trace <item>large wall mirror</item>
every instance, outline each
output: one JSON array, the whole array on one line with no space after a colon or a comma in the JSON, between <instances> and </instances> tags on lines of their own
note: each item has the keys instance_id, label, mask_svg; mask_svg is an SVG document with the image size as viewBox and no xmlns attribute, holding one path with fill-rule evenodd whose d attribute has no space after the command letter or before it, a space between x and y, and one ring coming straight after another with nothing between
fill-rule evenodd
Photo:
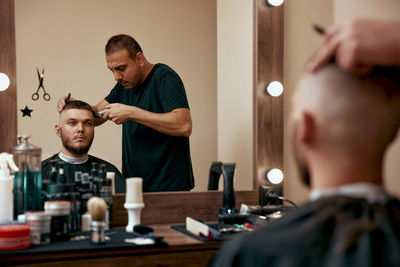
<instances>
[{"instance_id":1,"label":"large wall mirror","mask_svg":"<svg viewBox=\"0 0 400 267\"><path fill-rule=\"evenodd\" d=\"M76 98L95 104L106 96L115 83L106 66L104 55L104 46L108 38L114 34L125 33L133 36L139 41L147 58L153 63L166 63L175 69L184 82L192 112L193 130L190 142L196 183L195 191L206 191L209 167L212 161L236 162L235 190L254 190L268 168L282 168L282 97L274 98L264 94L264 85L273 80L283 80L283 7L270 7L262 0L247 1L209 0L200 1L192 0L145 1L129 0L106 1L102 0L67 1L63 0L1 0L3 5L14 4L15 16L16 77L12 77L17 89L17 103L18 133L26 133L32 136L31 142L43 148L43 159L59 151L60 142L54 131L54 125L57 121L56 103L59 98L69 92ZM121 149L121 127L110 122L96 129L95 139L90 153L103 158L120 167ZM36 68L44 69L44 87L51 96L50 102L42 98L43 91L39 91L40 99L34 102L31 97L38 87ZM20 110L26 106L34 110L31 117L22 117Z\"/></svg>"}]
</instances>

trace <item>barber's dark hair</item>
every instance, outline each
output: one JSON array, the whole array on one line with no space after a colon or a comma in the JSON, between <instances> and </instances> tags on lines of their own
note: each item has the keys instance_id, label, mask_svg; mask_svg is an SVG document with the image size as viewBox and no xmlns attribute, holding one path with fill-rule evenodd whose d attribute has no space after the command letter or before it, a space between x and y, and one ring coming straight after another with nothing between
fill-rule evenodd
<instances>
[{"instance_id":1,"label":"barber's dark hair","mask_svg":"<svg viewBox=\"0 0 400 267\"><path fill-rule=\"evenodd\" d=\"M87 103L83 101L77 100L73 100L75 101L71 101L66 104L65 105L62 110L61 112L66 110L73 109L82 109L87 110L91 112L93 112L93 111L90 105Z\"/></svg>"},{"instance_id":2,"label":"barber's dark hair","mask_svg":"<svg viewBox=\"0 0 400 267\"><path fill-rule=\"evenodd\" d=\"M116 35L110 38L107 43L105 48L105 52L107 56L122 49L126 49L128 51L129 55L132 60L135 60L136 54L139 52L143 52L140 46L136 40L132 37L128 35L123 34L117 35Z\"/></svg>"}]
</instances>

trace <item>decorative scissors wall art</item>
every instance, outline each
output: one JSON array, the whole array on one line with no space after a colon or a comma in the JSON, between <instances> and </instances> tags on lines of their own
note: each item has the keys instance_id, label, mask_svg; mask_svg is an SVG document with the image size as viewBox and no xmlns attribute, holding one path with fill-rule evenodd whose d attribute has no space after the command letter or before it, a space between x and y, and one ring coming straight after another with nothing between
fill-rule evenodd
<instances>
[{"instance_id":1,"label":"decorative scissors wall art","mask_svg":"<svg viewBox=\"0 0 400 267\"><path fill-rule=\"evenodd\" d=\"M37 73L39 82L39 85L35 93L32 94L32 100L36 101L37 100L39 99L39 93L38 93L41 87L43 90L43 99L47 101L51 100L50 99L50 96L46 91L43 85L44 75L44 67L41 74L38 68L35 69L37 69Z\"/></svg>"}]
</instances>

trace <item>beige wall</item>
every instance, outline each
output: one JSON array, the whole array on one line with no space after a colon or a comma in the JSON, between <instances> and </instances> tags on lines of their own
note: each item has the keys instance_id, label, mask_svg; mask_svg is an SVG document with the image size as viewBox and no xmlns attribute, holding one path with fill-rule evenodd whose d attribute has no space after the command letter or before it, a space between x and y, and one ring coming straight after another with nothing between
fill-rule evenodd
<instances>
[{"instance_id":1,"label":"beige wall","mask_svg":"<svg viewBox=\"0 0 400 267\"><path fill-rule=\"evenodd\" d=\"M301 75L303 67L307 60L319 46L321 38L311 30L312 23L317 23L322 26L326 27L334 23L342 23L354 16L360 16L379 17L387 19L399 19L400 1L396 0L386 0L382 1L370 0L355 0L351 1L341 0L320 1L316 0L305 0L301 1L293 0L285 0L285 49L284 53L285 57L284 63L285 97L285 127L284 158L285 172L284 195L290 199L300 203L306 201L308 197L309 190L300 183L296 167L293 160L289 137L289 129L288 127L291 108L290 98L291 94L297 83ZM398 160L400 157L400 142L398 139L389 150L385 163L384 173L387 188L394 194L400 195L400 181L397 176L400 171Z\"/></svg>"},{"instance_id":2,"label":"beige wall","mask_svg":"<svg viewBox=\"0 0 400 267\"><path fill-rule=\"evenodd\" d=\"M342 23L347 21L353 17L358 16L367 17L371 17L390 20L400 20L400 1L396 0L354 0L350 1L342 0L334 0L334 23Z\"/></svg>"},{"instance_id":3,"label":"beige wall","mask_svg":"<svg viewBox=\"0 0 400 267\"><path fill-rule=\"evenodd\" d=\"M400 1L396 0L382 0L378 1L374 0L355 0L351 1L339 0L335 0L335 4L334 8L335 14L335 23L342 23L350 19L355 16L371 17L389 20L400 20ZM398 137L388 151L385 161L384 170L385 185L389 192L400 197L400 177L399 179L400 167L399 163L400 155L400 140Z\"/></svg>"},{"instance_id":4,"label":"beige wall","mask_svg":"<svg viewBox=\"0 0 400 267\"><path fill-rule=\"evenodd\" d=\"M217 159L217 55L216 0L148 0L144 1L134 0L62 0L15 0L17 61L18 109L23 109L26 105L33 110L32 118L26 117L22 118L18 110L18 133L31 135L31 142L43 149L43 159L60 150L60 142L54 131L54 126L58 119L56 109L57 100L69 92L76 98L95 104L106 96L115 83L111 74L107 68L104 56L104 46L109 37L116 34L125 33L134 36L141 45L148 60L153 63L161 62L169 65L177 71L185 85L192 114L193 128L191 139L191 150L196 182L196 190L206 190L210 162ZM121 126L108 122L103 126L96 128L96 136L90 153L109 161L121 168ZM45 68L44 85L51 97L51 101L32 101L31 96L38 86L36 67Z\"/></svg>"},{"instance_id":5,"label":"beige wall","mask_svg":"<svg viewBox=\"0 0 400 267\"><path fill-rule=\"evenodd\" d=\"M225 162L236 162L235 181L235 189L252 190L252 178L253 148L252 139L253 134L252 111L253 95L252 91L253 85L253 1L247 0L217 0L218 20L218 160Z\"/></svg>"}]
</instances>

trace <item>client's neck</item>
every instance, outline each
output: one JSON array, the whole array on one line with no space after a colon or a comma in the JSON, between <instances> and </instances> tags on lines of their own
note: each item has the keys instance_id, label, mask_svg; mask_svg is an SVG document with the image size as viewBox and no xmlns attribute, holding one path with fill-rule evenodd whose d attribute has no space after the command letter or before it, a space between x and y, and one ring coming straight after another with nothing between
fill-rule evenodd
<instances>
[{"instance_id":1,"label":"client's neck","mask_svg":"<svg viewBox=\"0 0 400 267\"><path fill-rule=\"evenodd\" d=\"M367 162L352 158L351 159L342 158L334 160L332 159L319 160L313 164L310 169L311 183L311 190L320 189L335 188L343 185L364 182L378 185L382 185L382 159L378 159L373 162Z\"/></svg>"},{"instance_id":2,"label":"client's neck","mask_svg":"<svg viewBox=\"0 0 400 267\"><path fill-rule=\"evenodd\" d=\"M72 153L69 151L64 147L62 147L61 152L62 153L66 156L74 158L84 158L88 156L88 154L86 153L82 154L78 154Z\"/></svg>"}]
</instances>

